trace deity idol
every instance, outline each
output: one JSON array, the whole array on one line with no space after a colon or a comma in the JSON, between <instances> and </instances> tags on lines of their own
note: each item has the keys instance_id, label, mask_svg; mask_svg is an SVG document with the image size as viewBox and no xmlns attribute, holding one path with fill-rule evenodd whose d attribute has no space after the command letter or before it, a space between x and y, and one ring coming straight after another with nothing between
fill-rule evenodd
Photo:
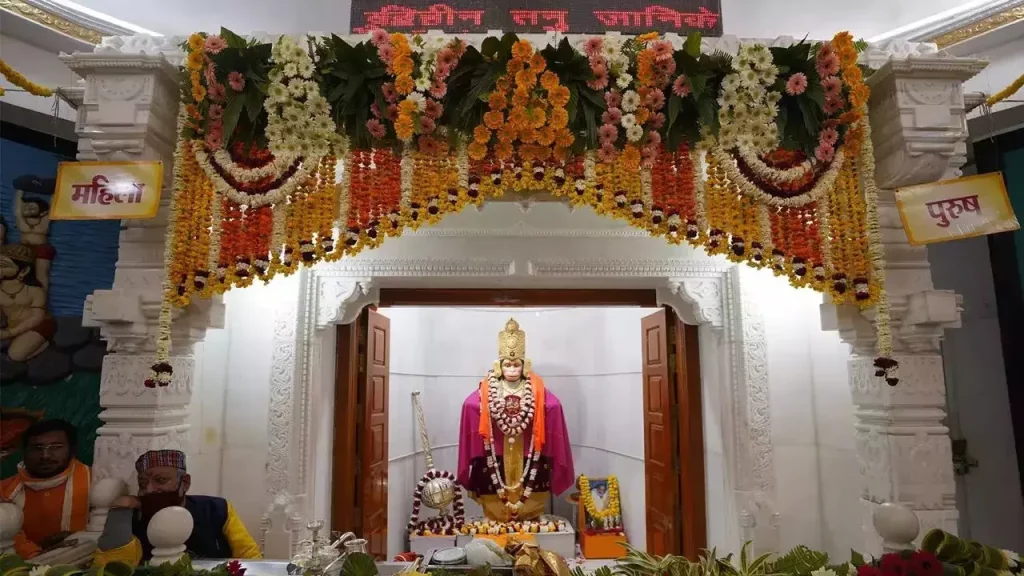
<instances>
[{"instance_id":1,"label":"deity idol","mask_svg":"<svg viewBox=\"0 0 1024 576\"><path fill-rule=\"evenodd\" d=\"M545 388L542 378L531 371L530 361L525 356L526 336L514 319L510 319L498 339L498 359L478 387L463 403L459 449L458 481L483 508L486 516L495 521L524 520L535 518L544 512L549 492L560 494L573 485L575 476L570 445L561 404L557 397Z\"/></svg>"}]
</instances>

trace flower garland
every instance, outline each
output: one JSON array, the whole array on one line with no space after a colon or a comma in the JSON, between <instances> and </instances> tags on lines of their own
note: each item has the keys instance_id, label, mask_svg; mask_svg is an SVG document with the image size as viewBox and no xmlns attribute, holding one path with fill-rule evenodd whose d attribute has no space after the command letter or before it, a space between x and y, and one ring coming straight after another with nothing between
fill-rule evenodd
<instances>
[{"instance_id":1,"label":"flower garland","mask_svg":"<svg viewBox=\"0 0 1024 576\"><path fill-rule=\"evenodd\" d=\"M503 522L492 520L479 520L467 523L460 528L460 533L466 535L474 535L478 534L487 535L519 534L554 533L564 533L571 532L569 525L563 520L542 520L530 520Z\"/></svg>"},{"instance_id":2,"label":"flower garland","mask_svg":"<svg viewBox=\"0 0 1024 576\"><path fill-rule=\"evenodd\" d=\"M419 480L413 495L413 506L407 528L410 534L419 536L442 535L455 535L460 531L465 523L463 495L456 476L452 472L430 469ZM418 519L422 501L423 492L427 484L436 479L449 480L454 488L454 498L452 503L453 513L446 515L441 515L421 521Z\"/></svg>"},{"instance_id":3,"label":"flower garland","mask_svg":"<svg viewBox=\"0 0 1024 576\"><path fill-rule=\"evenodd\" d=\"M489 469L492 483L497 489L497 494L508 509L511 517L515 518L532 493L539 466L539 455L536 449L536 441L531 436L528 454L524 464L521 476L517 482L506 486L504 476L498 466L498 460L494 444L494 422L497 421L501 430L510 441L514 441L513 437L523 433L531 423L534 409L532 387L529 377L525 377L523 385L525 390L520 410L528 413L525 418L508 418L503 408L497 400L497 389L500 385L497 373L491 372L489 376L489 396L486 409L491 412L489 436L486 441L487 455L487 465ZM524 490L519 500L513 504L509 499L509 492L520 489Z\"/></svg>"},{"instance_id":4,"label":"flower garland","mask_svg":"<svg viewBox=\"0 0 1024 576\"><path fill-rule=\"evenodd\" d=\"M330 115L331 109L326 99L320 93L318 84L312 78L315 69L312 60L307 52L288 36L283 36L273 46L271 60L275 66L269 75L268 95L264 105L268 115L266 135L272 153L288 157L301 156L308 162L315 163L330 150L331 146L337 141L336 128Z\"/></svg>"},{"instance_id":5,"label":"flower garland","mask_svg":"<svg viewBox=\"0 0 1024 576\"><path fill-rule=\"evenodd\" d=\"M604 509L598 510L592 496L590 486L589 479L584 475L580 475L578 482L580 491L580 499L583 504L588 515L595 519L604 520L609 518L621 516L620 504L619 487L617 477L613 475L607 478L608 492L608 499Z\"/></svg>"},{"instance_id":6,"label":"flower garland","mask_svg":"<svg viewBox=\"0 0 1024 576\"><path fill-rule=\"evenodd\" d=\"M778 70L773 63L772 53L762 44L746 44L740 46L736 60L736 71L726 76L722 82L722 92L718 99L719 109L718 115L720 126L718 137L719 145L725 149L740 148L749 148L758 153L763 153L776 149L779 139L778 127L775 121L781 96L780 92L768 91L778 77Z\"/></svg>"},{"instance_id":7,"label":"flower garland","mask_svg":"<svg viewBox=\"0 0 1024 576\"><path fill-rule=\"evenodd\" d=\"M26 77L15 70L2 59L0 59L0 72L7 81L16 86L35 96L48 97L53 95L53 91L50 89L30 81ZM0 95L4 95L4 90L0 87Z\"/></svg>"}]
</instances>

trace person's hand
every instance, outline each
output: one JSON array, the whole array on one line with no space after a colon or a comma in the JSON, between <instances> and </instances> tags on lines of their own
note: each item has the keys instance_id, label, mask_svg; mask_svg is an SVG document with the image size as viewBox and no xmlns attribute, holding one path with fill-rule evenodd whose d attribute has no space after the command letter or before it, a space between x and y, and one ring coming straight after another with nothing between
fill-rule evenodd
<instances>
[{"instance_id":1,"label":"person's hand","mask_svg":"<svg viewBox=\"0 0 1024 576\"><path fill-rule=\"evenodd\" d=\"M125 496L121 496L114 500L110 508L126 508L135 509L141 506L140 500L134 496L127 495Z\"/></svg>"}]
</instances>

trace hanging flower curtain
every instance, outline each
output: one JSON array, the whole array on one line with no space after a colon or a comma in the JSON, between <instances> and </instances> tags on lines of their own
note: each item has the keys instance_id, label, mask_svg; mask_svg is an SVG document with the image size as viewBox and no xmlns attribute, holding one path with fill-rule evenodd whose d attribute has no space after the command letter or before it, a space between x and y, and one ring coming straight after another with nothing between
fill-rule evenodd
<instances>
[{"instance_id":1,"label":"hanging flower curtain","mask_svg":"<svg viewBox=\"0 0 1024 576\"><path fill-rule=\"evenodd\" d=\"M451 36L420 38L378 31L354 41L335 36L308 39L308 47L284 36L272 45L249 41L223 29L219 35L194 34L187 42L175 170L175 189L158 357L146 386L169 384L170 308L295 270L299 266L353 255L395 236L506 192L546 192L627 222L675 244L686 242L789 278L794 285L828 293L834 302L876 307L879 342L878 375L895 384L877 217L870 132L865 112L869 93L857 63L858 49L848 33L839 33L829 42L768 48L755 44L741 46L737 56L701 52L699 35L677 48L654 33L634 38L603 36L538 48L514 35L486 38L478 48Z\"/></svg>"}]
</instances>

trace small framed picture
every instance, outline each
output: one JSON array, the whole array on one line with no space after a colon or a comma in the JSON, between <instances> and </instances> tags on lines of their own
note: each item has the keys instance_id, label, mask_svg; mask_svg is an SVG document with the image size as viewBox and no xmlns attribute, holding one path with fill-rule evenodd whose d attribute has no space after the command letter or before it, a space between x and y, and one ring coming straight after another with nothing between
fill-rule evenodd
<instances>
[{"instance_id":1,"label":"small framed picture","mask_svg":"<svg viewBox=\"0 0 1024 576\"><path fill-rule=\"evenodd\" d=\"M583 475L580 479L580 498L583 504L585 531L592 532L612 532L619 533L622 529L622 515L617 481L615 477L605 478L587 478Z\"/></svg>"}]
</instances>

